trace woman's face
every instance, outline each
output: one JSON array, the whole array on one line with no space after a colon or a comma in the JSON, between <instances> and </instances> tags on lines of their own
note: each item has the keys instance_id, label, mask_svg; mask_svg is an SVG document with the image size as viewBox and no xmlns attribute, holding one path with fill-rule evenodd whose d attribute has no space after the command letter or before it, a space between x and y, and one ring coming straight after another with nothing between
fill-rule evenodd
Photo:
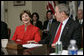
<instances>
[{"instance_id":1,"label":"woman's face","mask_svg":"<svg viewBox=\"0 0 84 56\"><path fill-rule=\"evenodd\" d=\"M33 17L33 21L36 21L37 19L36 15L34 13Z\"/></svg>"},{"instance_id":2,"label":"woman's face","mask_svg":"<svg viewBox=\"0 0 84 56\"><path fill-rule=\"evenodd\" d=\"M22 22L25 24L30 23L31 18L29 16L27 13L24 13L22 16Z\"/></svg>"}]
</instances>

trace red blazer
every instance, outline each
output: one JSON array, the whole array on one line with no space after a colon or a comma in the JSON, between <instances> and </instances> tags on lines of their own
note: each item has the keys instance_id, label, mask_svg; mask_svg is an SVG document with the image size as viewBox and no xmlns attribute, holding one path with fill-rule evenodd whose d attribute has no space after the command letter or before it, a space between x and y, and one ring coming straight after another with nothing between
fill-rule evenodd
<instances>
[{"instance_id":1,"label":"red blazer","mask_svg":"<svg viewBox=\"0 0 84 56\"><path fill-rule=\"evenodd\" d=\"M41 39L40 35L39 28L31 24L29 26L28 24L26 31L25 30L25 25L17 26L14 34L12 38L12 41L13 39L16 43L21 44L26 44L27 42L28 41L33 40L37 42L39 42ZM15 40L19 40L18 39L22 41L17 41Z\"/></svg>"}]
</instances>

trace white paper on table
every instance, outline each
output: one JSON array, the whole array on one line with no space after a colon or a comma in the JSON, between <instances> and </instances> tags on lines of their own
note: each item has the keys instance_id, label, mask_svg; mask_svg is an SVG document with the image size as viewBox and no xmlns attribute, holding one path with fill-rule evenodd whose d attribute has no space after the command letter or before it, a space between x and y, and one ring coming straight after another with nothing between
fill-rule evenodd
<instances>
[{"instance_id":1,"label":"white paper on table","mask_svg":"<svg viewBox=\"0 0 84 56\"><path fill-rule=\"evenodd\" d=\"M61 55L68 55L68 50L63 50ZM77 55L83 55L83 51L78 51ZM60 55L55 53L54 53L50 53L50 55Z\"/></svg>"},{"instance_id":2,"label":"white paper on table","mask_svg":"<svg viewBox=\"0 0 84 56\"><path fill-rule=\"evenodd\" d=\"M83 51L81 51L79 50L77 55L83 55Z\"/></svg>"},{"instance_id":3,"label":"white paper on table","mask_svg":"<svg viewBox=\"0 0 84 56\"><path fill-rule=\"evenodd\" d=\"M62 53L62 55L68 55L68 50L63 50Z\"/></svg>"},{"instance_id":4,"label":"white paper on table","mask_svg":"<svg viewBox=\"0 0 84 56\"><path fill-rule=\"evenodd\" d=\"M51 53L49 54L52 55L68 55L68 51L67 50L63 50L61 54Z\"/></svg>"},{"instance_id":5,"label":"white paper on table","mask_svg":"<svg viewBox=\"0 0 84 56\"><path fill-rule=\"evenodd\" d=\"M22 46L26 48L31 48L35 47L44 46L41 44L23 44Z\"/></svg>"}]
</instances>

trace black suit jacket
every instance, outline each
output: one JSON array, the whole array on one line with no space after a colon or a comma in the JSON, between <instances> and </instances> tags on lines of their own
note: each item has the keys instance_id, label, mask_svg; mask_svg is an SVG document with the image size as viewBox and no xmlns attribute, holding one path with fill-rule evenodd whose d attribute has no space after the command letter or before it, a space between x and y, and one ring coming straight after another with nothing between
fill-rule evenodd
<instances>
[{"instance_id":1,"label":"black suit jacket","mask_svg":"<svg viewBox=\"0 0 84 56\"><path fill-rule=\"evenodd\" d=\"M76 16L76 20L74 20L78 23L80 23L77 17ZM83 23L79 25L81 25L81 27L83 27Z\"/></svg>"},{"instance_id":2,"label":"black suit jacket","mask_svg":"<svg viewBox=\"0 0 84 56\"><path fill-rule=\"evenodd\" d=\"M35 25L36 26L42 30L43 29L42 22L38 20ZM30 22L33 24L33 21Z\"/></svg>"},{"instance_id":3,"label":"black suit jacket","mask_svg":"<svg viewBox=\"0 0 84 56\"><path fill-rule=\"evenodd\" d=\"M80 24L76 22L70 18L69 18L68 22L66 24L62 33L61 37L60 41L61 40L63 45L63 49L67 49L70 43L71 38L72 39L75 39L77 43L76 43L79 49L81 46L81 31ZM61 22L54 22L52 25L51 29L47 38L41 41L40 43L47 44L51 45L52 44L55 37L55 34L60 23Z\"/></svg>"},{"instance_id":4,"label":"black suit jacket","mask_svg":"<svg viewBox=\"0 0 84 56\"><path fill-rule=\"evenodd\" d=\"M49 20L45 20L47 21L44 21L43 29L47 29L47 27ZM56 19L53 19L52 23L56 22Z\"/></svg>"},{"instance_id":5,"label":"black suit jacket","mask_svg":"<svg viewBox=\"0 0 84 56\"><path fill-rule=\"evenodd\" d=\"M8 28L6 23L1 21L1 39L8 39L9 38L8 35Z\"/></svg>"}]
</instances>

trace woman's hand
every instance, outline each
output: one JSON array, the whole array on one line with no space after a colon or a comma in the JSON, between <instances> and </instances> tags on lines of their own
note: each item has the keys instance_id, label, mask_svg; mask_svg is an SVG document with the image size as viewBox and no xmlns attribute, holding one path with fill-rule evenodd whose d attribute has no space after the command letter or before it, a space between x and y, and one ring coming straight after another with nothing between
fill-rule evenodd
<instances>
[{"instance_id":1,"label":"woman's hand","mask_svg":"<svg viewBox=\"0 0 84 56\"><path fill-rule=\"evenodd\" d=\"M37 44L37 41L36 43L33 39L32 41L27 41L28 44Z\"/></svg>"}]
</instances>

